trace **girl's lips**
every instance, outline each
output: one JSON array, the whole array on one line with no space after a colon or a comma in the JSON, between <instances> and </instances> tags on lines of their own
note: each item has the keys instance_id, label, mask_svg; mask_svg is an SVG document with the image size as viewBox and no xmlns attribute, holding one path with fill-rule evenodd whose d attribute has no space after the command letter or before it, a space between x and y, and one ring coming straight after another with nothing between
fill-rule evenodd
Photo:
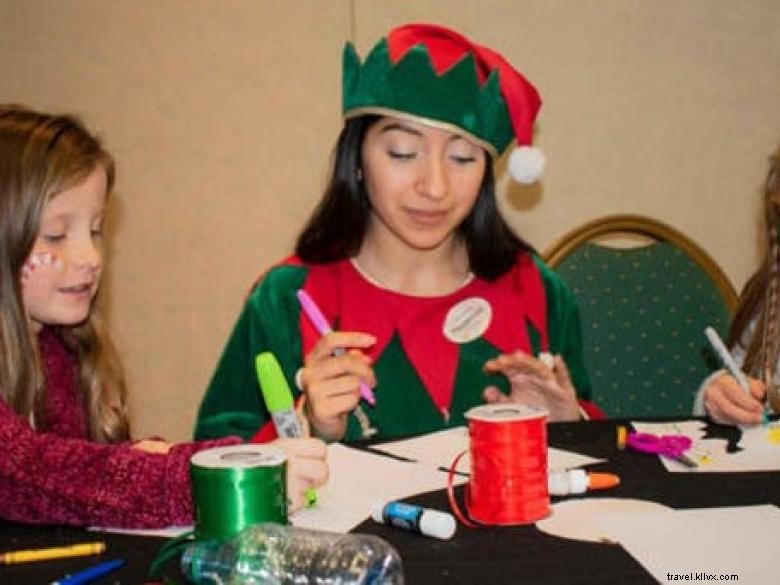
<instances>
[{"instance_id":1,"label":"girl's lips","mask_svg":"<svg viewBox=\"0 0 780 585\"><path fill-rule=\"evenodd\" d=\"M446 211L430 211L409 209L407 212L414 222L422 224L431 225L439 223L446 217L447 213Z\"/></svg>"},{"instance_id":2,"label":"girl's lips","mask_svg":"<svg viewBox=\"0 0 780 585\"><path fill-rule=\"evenodd\" d=\"M71 286L66 287L62 287L59 289L61 293L67 295L76 297L87 296L91 296L92 292L92 283L82 283L82 284Z\"/></svg>"}]
</instances>

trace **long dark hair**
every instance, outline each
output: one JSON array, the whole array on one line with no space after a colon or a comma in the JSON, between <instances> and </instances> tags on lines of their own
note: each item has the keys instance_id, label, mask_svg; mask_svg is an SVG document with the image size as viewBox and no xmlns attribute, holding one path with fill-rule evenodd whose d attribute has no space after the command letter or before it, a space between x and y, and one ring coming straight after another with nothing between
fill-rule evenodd
<instances>
[{"instance_id":1,"label":"long dark hair","mask_svg":"<svg viewBox=\"0 0 780 585\"><path fill-rule=\"evenodd\" d=\"M381 118L372 114L347 120L334 147L331 177L321 200L298 237L295 252L305 262L316 264L325 263L352 257L358 253L366 233L371 208L367 192L360 176L362 144L368 129ZM499 213L496 203L493 169L489 159L476 202L471 212L457 229L466 244L471 269L477 276L486 280L494 280L509 270L515 263L518 252L523 250L533 252L533 248L512 231Z\"/></svg>"}]
</instances>

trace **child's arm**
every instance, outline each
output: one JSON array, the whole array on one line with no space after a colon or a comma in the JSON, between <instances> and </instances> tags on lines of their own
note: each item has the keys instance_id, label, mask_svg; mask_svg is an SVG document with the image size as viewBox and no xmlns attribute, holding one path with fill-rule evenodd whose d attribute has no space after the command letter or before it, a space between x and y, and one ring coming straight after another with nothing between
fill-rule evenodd
<instances>
[{"instance_id":1,"label":"child's arm","mask_svg":"<svg viewBox=\"0 0 780 585\"><path fill-rule=\"evenodd\" d=\"M127 443L113 445L99 444L85 440L66 438L48 433L37 433L0 399L0 516L12 521L80 525L96 525L132 528L145 528L191 524L192 518L189 479L189 458L194 451L205 447L241 442L235 437L207 443L174 445L167 455L144 452Z\"/></svg>"}]
</instances>

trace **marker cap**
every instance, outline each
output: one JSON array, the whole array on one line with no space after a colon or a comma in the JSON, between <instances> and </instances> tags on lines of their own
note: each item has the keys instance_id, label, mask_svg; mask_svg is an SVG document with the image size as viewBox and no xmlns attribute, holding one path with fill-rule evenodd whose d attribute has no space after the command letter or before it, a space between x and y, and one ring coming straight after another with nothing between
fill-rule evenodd
<instances>
[{"instance_id":1,"label":"marker cap","mask_svg":"<svg viewBox=\"0 0 780 585\"><path fill-rule=\"evenodd\" d=\"M434 510L426 509L420 519L420 531L426 535L441 539L449 539L454 535L456 528L456 522L454 518L451 514Z\"/></svg>"},{"instance_id":2,"label":"marker cap","mask_svg":"<svg viewBox=\"0 0 780 585\"><path fill-rule=\"evenodd\" d=\"M268 352L264 352L257 355L255 363L258 377L260 381L262 394L264 398L268 411L272 413L276 412L285 411L293 408L293 398L286 380L278 362L272 353Z\"/></svg>"}]
</instances>

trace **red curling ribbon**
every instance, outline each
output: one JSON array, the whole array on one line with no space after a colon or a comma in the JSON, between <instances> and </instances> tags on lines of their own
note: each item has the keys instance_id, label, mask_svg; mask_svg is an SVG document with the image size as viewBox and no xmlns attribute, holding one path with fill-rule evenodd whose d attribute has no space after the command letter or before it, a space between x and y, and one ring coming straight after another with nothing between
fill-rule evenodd
<instances>
[{"instance_id":1,"label":"red curling ribbon","mask_svg":"<svg viewBox=\"0 0 780 585\"><path fill-rule=\"evenodd\" d=\"M511 525L534 523L550 514L550 505L547 480L547 442L546 427L547 413L542 409L522 405L506 404L491 404L470 409L465 415L469 422L471 465L471 478L465 489L465 501L469 519L465 517L457 503L452 486L452 479L458 462L465 452L459 453L450 467L448 479L448 494L452 511L464 525L474 527L475 523L489 525Z\"/></svg>"}]
</instances>

